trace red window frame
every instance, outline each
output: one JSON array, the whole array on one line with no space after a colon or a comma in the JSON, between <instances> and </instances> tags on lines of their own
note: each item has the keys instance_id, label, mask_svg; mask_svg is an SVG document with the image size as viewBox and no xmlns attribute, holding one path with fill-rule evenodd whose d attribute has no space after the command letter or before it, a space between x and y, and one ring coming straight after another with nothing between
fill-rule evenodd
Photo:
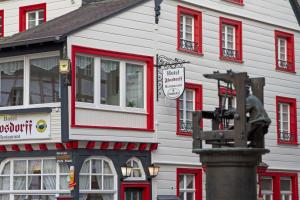
<instances>
[{"instance_id":1,"label":"red window frame","mask_svg":"<svg viewBox=\"0 0 300 200\"><path fill-rule=\"evenodd\" d=\"M277 131L277 140L278 144L293 144L297 145L298 141L297 136L298 138L297 129L297 110L296 99L294 98L290 98L286 97L276 96L276 113ZM290 129L291 133L289 134L293 135L294 139L295 140L289 141L284 141L280 140L280 135L279 122L280 118L279 113L279 103L286 103L290 105Z\"/></svg>"},{"instance_id":2,"label":"red window frame","mask_svg":"<svg viewBox=\"0 0 300 200\"><path fill-rule=\"evenodd\" d=\"M275 30L275 54L276 70L281 71L293 73L295 73L295 59L294 40L294 34L289 33L277 30ZM284 68L279 66L278 55L279 51L278 46L278 38L285 38L287 41L287 62L290 63L291 66Z\"/></svg>"},{"instance_id":3,"label":"red window frame","mask_svg":"<svg viewBox=\"0 0 300 200\"><path fill-rule=\"evenodd\" d=\"M4 10L0 10L0 14L2 26L0 30L0 37L4 37Z\"/></svg>"},{"instance_id":4,"label":"red window frame","mask_svg":"<svg viewBox=\"0 0 300 200\"><path fill-rule=\"evenodd\" d=\"M179 5L177 8L177 50L185 52L190 53L201 55L203 54L202 49L202 13L199 11L189 8L184 7ZM194 17L194 42L198 44L198 48L197 51L188 50L181 47L180 42L180 16L183 14L190 15Z\"/></svg>"},{"instance_id":5,"label":"red window frame","mask_svg":"<svg viewBox=\"0 0 300 200\"><path fill-rule=\"evenodd\" d=\"M31 5L20 7L19 10L19 32L22 32L26 30L26 13L31 11L40 10L44 10L44 22L46 22L46 15L47 17L46 8L46 3L42 3L40 4Z\"/></svg>"},{"instance_id":6,"label":"red window frame","mask_svg":"<svg viewBox=\"0 0 300 200\"><path fill-rule=\"evenodd\" d=\"M196 168L177 168L176 171L176 195L179 197L180 190L179 192L180 186L180 180L179 176L182 174L191 174L195 176L195 200L202 200L202 169Z\"/></svg>"},{"instance_id":7,"label":"red window frame","mask_svg":"<svg viewBox=\"0 0 300 200\"><path fill-rule=\"evenodd\" d=\"M280 200L280 177L290 177L292 182L292 200L297 200L299 199L298 188L298 174L296 173L277 172L259 172L258 177L259 175L259 186L260 184L259 190L259 194L260 198L262 196L261 191L261 178L264 177L270 177L272 178L273 190L273 199L276 200Z\"/></svg>"},{"instance_id":8,"label":"red window frame","mask_svg":"<svg viewBox=\"0 0 300 200\"><path fill-rule=\"evenodd\" d=\"M142 195L142 199L145 200L150 200L151 191L150 184L151 183L143 181L141 182L122 182L121 185L121 200L125 200L125 190L128 188L134 188L141 189L143 190Z\"/></svg>"},{"instance_id":9,"label":"red window frame","mask_svg":"<svg viewBox=\"0 0 300 200\"><path fill-rule=\"evenodd\" d=\"M225 1L236 4L240 5L244 5L244 0L223 0Z\"/></svg>"},{"instance_id":10,"label":"red window frame","mask_svg":"<svg viewBox=\"0 0 300 200\"><path fill-rule=\"evenodd\" d=\"M242 63L243 61L242 42L242 23L241 21L233 20L228 18L220 17L219 28L219 35L220 55L220 59L223 60L237 62ZM236 27L235 28L235 49L238 53L238 55L234 58L223 57L222 38L222 28L223 24L225 24Z\"/></svg>"},{"instance_id":11,"label":"red window frame","mask_svg":"<svg viewBox=\"0 0 300 200\"><path fill-rule=\"evenodd\" d=\"M185 83L185 89L190 89L195 91L195 110L202 110L203 105L202 96L202 86L201 84L189 83ZM177 135L186 136L192 136L192 132L185 132L181 131L180 126L180 114L179 105L180 107L179 97L176 101L176 106L177 124L177 128L176 133ZM200 125L202 128L203 124L202 121Z\"/></svg>"},{"instance_id":12,"label":"red window frame","mask_svg":"<svg viewBox=\"0 0 300 200\"><path fill-rule=\"evenodd\" d=\"M154 132L154 97L153 99L154 93L154 61L153 57L126 53L106 50L100 49L96 49L87 47L72 45L72 75L71 98L71 128L94 128L105 129L124 130L139 131L143 131ZM75 115L76 109L75 103L76 103L76 61L76 53L81 53L89 55L103 56L120 59L133 60L138 61L145 62L147 67L147 74L146 81L147 85L146 88L147 92L146 97L146 109L147 115L146 128L135 128L129 127L111 126L91 125L81 124L77 124Z\"/></svg>"}]
</instances>

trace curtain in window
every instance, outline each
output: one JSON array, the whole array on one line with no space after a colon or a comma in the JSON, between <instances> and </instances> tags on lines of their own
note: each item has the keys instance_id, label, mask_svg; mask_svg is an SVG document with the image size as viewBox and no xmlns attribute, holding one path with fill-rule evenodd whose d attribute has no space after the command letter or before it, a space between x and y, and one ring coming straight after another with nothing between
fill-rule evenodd
<instances>
[{"instance_id":1,"label":"curtain in window","mask_svg":"<svg viewBox=\"0 0 300 200\"><path fill-rule=\"evenodd\" d=\"M0 200L9 200L9 195L0 195Z\"/></svg>"},{"instance_id":2,"label":"curtain in window","mask_svg":"<svg viewBox=\"0 0 300 200\"><path fill-rule=\"evenodd\" d=\"M83 56L77 55L76 58L76 66L81 69L85 69L89 67L89 66L93 66L94 64L94 58Z\"/></svg>"},{"instance_id":3,"label":"curtain in window","mask_svg":"<svg viewBox=\"0 0 300 200\"><path fill-rule=\"evenodd\" d=\"M90 181L90 176L88 175L81 175L81 173L88 173L89 171L89 166L90 168L89 162L85 162L82 167L80 173L79 186L80 190L88 190L90 189L89 185Z\"/></svg>"},{"instance_id":4,"label":"curtain in window","mask_svg":"<svg viewBox=\"0 0 300 200\"><path fill-rule=\"evenodd\" d=\"M0 190L9 190L10 182L10 162L9 162L5 164L1 173L0 182ZM0 195L0 200L1 200L1 196Z\"/></svg>"},{"instance_id":5,"label":"curtain in window","mask_svg":"<svg viewBox=\"0 0 300 200\"><path fill-rule=\"evenodd\" d=\"M13 186L14 190L25 190L26 182L26 176L14 176L13 178L14 184L13 182L14 188ZM26 175L26 161L14 161L14 174Z\"/></svg>"},{"instance_id":6,"label":"curtain in window","mask_svg":"<svg viewBox=\"0 0 300 200\"><path fill-rule=\"evenodd\" d=\"M34 59L31 59L30 62L31 67L41 68L39 69L49 71L54 70L54 68L58 68L59 59L60 58L56 56L54 57L50 57Z\"/></svg>"},{"instance_id":7,"label":"curtain in window","mask_svg":"<svg viewBox=\"0 0 300 200\"><path fill-rule=\"evenodd\" d=\"M127 63L126 66L126 106L128 107L132 107L143 108L144 106L144 75L143 73L144 67L140 65L130 64Z\"/></svg>"},{"instance_id":8,"label":"curtain in window","mask_svg":"<svg viewBox=\"0 0 300 200\"><path fill-rule=\"evenodd\" d=\"M55 177L56 169L56 164L55 160L44 160L43 163L43 175L44 173L43 180L43 184L44 184L43 188L46 190L55 190L56 188L56 175ZM53 174L51 175L44 175L46 174Z\"/></svg>"},{"instance_id":9,"label":"curtain in window","mask_svg":"<svg viewBox=\"0 0 300 200\"><path fill-rule=\"evenodd\" d=\"M0 63L0 71L2 75L2 72L7 75L13 75L19 70L23 70L24 66L24 62L22 61L14 61L12 62Z\"/></svg>"}]
</instances>

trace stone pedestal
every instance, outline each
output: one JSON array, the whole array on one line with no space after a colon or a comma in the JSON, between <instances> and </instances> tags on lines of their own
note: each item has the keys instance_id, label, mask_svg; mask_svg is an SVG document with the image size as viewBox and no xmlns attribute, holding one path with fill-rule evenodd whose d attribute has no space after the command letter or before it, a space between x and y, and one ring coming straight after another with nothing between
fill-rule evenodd
<instances>
[{"instance_id":1,"label":"stone pedestal","mask_svg":"<svg viewBox=\"0 0 300 200\"><path fill-rule=\"evenodd\" d=\"M194 149L193 152L199 154L203 166L206 166L206 200L257 200L257 183L256 168L261 160L262 155L270 151L266 149L250 148L216 148L214 149Z\"/></svg>"}]
</instances>

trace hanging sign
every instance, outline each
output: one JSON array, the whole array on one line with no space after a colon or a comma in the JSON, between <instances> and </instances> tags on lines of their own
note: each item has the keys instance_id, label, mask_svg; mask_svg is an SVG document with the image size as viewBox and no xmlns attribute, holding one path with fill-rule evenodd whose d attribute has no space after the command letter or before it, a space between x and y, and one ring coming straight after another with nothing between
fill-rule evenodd
<instances>
[{"instance_id":1,"label":"hanging sign","mask_svg":"<svg viewBox=\"0 0 300 200\"><path fill-rule=\"evenodd\" d=\"M56 159L57 163L71 163L72 161L72 155L70 153L66 152L56 152Z\"/></svg>"},{"instance_id":2,"label":"hanging sign","mask_svg":"<svg viewBox=\"0 0 300 200\"><path fill-rule=\"evenodd\" d=\"M163 69L163 91L167 98L171 99L175 99L179 98L184 91L185 79L185 68L181 67L177 68L173 68Z\"/></svg>"},{"instance_id":3,"label":"hanging sign","mask_svg":"<svg viewBox=\"0 0 300 200\"><path fill-rule=\"evenodd\" d=\"M40 113L38 114L24 114L20 115L14 114L13 115L9 114L0 114L0 141L3 140L13 140L36 139L46 139L50 137L50 114L46 113Z\"/></svg>"}]
</instances>

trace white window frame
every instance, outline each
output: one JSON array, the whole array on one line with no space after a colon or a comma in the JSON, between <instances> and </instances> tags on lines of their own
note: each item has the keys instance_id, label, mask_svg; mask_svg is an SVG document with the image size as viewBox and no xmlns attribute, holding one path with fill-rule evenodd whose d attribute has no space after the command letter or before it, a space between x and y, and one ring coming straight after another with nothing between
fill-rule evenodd
<instances>
[{"instance_id":1,"label":"white window frame","mask_svg":"<svg viewBox=\"0 0 300 200\"><path fill-rule=\"evenodd\" d=\"M291 134L291 130L290 123L291 123L290 114L291 105L288 103L279 103L279 112L280 112L279 114L280 118L279 116L280 126L280 133L285 132L286 130L283 129L284 125L283 127L284 123L288 123L288 131L287 131L290 135ZM288 106L287 113L288 117L288 121L283 121L283 106Z\"/></svg>"},{"instance_id":2,"label":"white window frame","mask_svg":"<svg viewBox=\"0 0 300 200\"><path fill-rule=\"evenodd\" d=\"M75 55L85 56L90 58L94 58L94 103L80 102L76 101L76 107L81 108L99 110L130 113L135 113L146 114L147 102L147 64L143 62L121 59L112 58L108 57L98 57L86 54L77 54ZM101 104L101 67L101 59L120 62L119 70L119 74L120 80L119 78L120 101L120 105L111 105ZM144 108L126 107L126 63L139 65L143 66L144 88Z\"/></svg>"},{"instance_id":3,"label":"white window frame","mask_svg":"<svg viewBox=\"0 0 300 200\"><path fill-rule=\"evenodd\" d=\"M180 38L180 44L181 48L185 48L186 47L182 46L182 42L181 42L182 40L190 42L194 42L195 40L194 36L195 34L195 29L194 31L195 23L194 25L195 21L195 20L193 15L190 15L182 13L180 16L180 27L182 23L182 37L181 37ZM192 18L192 39L191 41L186 39L186 32L187 34L186 27L186 18L188 17ZM179 30L181 34L181 28L180 30ZM182 17L182 21L181 19ZM181 35L180 33L180 37Z\"/></svg>"},{"instance_id":4,"label":"white window frame","mask_svg":"<svg viewBox=\"0 0 300 200\"><path fill-rule=\"evenodd\" d=\"M181 129L181 121L183 121L183 123L187 123L187 112L192 110L187 110L187 102L186 91L192 91L193 93L193 98L192 103L193 101L193 110L191 111L195 111L196 101L196 91L194 89L190 89L186 88L182 95L179 99L179 127L181 131L185 131ZM183 103L183 108L180 107L180 102L182 101ZM180 111L183 111L183 116L180 115Z\"/></svg>"},{"instance_id":5,"label":"white window frame","mask_svg":"<svg viewBox=\"0 0 300 200\"><path fill-rule=\"evenodd\" d=\"M272 186L271 190L261 190L261 194L264 200L266 199L266 195L270 195L271 196L271 200L273 200L273 181L272 177L262 177L262 179L269 180L271 181L271 186Z\"/></svg>"},{"instance_id":6,"label":"white window frame","mask_svg":"<svg viewBox=\"0 0 300 200\"><path fill-rule=\"evenodd\" d=\"M222 41L223 39L224 41L225 46L223 47L222 45L222 48L229 49L229 48L228 47L228 29L229 27L233 29L233 48L229 50L231 50L235 51L236 49L236 27L232 25L226 24L225 23L221 25L224 26L225 28L224 37L222 37ZM222 28L222 36L223 34L223 27Z\"/></svg>"},{"instance_id":7,"label":"white window frame","mask_svg":"<svg viewBox=\"0 0 300 200\"><path fill-rule=\"evenodd\" d=\"M30 60L33 59L44 58L58 56L59 58L59 53L58 51L55 51L51 52L33 54L30 54L23 56L12 57L3 59L1 59L0 63L3 63L17 61L23 61L24 63L24 70L23 91L23 105L12 106L8 106L0 107L0 110L5 110L10 109L12 110L25 108L50 107L60 107L60 102L48 103L34 104L30 104L30 100L29 102L30 96ZM59 89L60 91L60 87L59 85Z\"/></svg>"},{"instance_id":8,"label":"white window frame","mask_svg":"<svg viewBox=\"0 0 300 200\"><path fill-rule=\"evenodd\" d=\"M282 199L283 200L292 200L292 179L289 177L280 177L280 182L282 180L286 180L290 181L290 191L281 191L280 189L280 195ZM289 198L287 199L283 198L282 194L283 195L289 195Z\"/></svg>"},{"instance_id":9,"label":"white window frame","mask_svg":"<svg viewBox=\"0 0 300 200\"><path fill-rule=\"evenodd\" d=\"M182 200L186 200L187 198L187 193L191 193L195 194L192 196L194 196L193 200L195 200L196 196L196 192L195 181L196 177L195 174L189 174L181 173L183 174L179 174L179 176L183 176L184 184L183 183L184 188L180 188L180 183L179 186L179 193L184 193L184 199ZM191 188L187 188L187 181L186 183L187 176L193 176L193 186L192 190Z\"/></svg>"},{"instance_id":10,"label":"white window frame","mask_svg":"<svg viewBox=\"0 0 300 200\"><path fill-rule=\"evenodd\" d=\"M138 169L139 169L141 173L141 177L133 177L133 169L131 175L124 180L129 181L147 180L146 179L145 172L142 164L140 160L141 159L135 158L137 157L133 157L129 159L126 163L127 165L129 161L130 162L130 166L133 166L133 163L131 162L136 162L138 165Z\"/></svg>"},{"instance_id":11,"label":"white window frame","mask_svg":"<svg viewBox=\"0 0 300 200\"><path fill-rule=\"evenodd\" d=\"M9 190L0 190L0 194L3 195L9 195L9 200L14 200L14 195L55 195L57 198L59 194L66 194L66 195L70 194L70 190L61 190L59 189L60 185L60 176L65 176L70 174L68 173L60 173L60 170L59 163L56 163L56 175L55 173L56 179L56 189L54 190L43 190L42 186L40 190L27 190L28 182L28 176L31 176L31 174L28 174L28 161L35 160L41 160L42 163L45 160L56 160L56 158L54 157L46 157L48 158L42 157L35 157L37 158L29 157L25 158L10 158L3 161L0 165L0 177L10 177L10 183ZM13 165L14 161L26 161L26 174L19 174L16 176L26 176L26 185L25 190L13 190L13 176L14 178L13 169ZM10 162L10 174L8 175L6 174L2 175L1 173L3 170L5 165ZM41 177L48 174L43 174L42 171L40 175ZM41 182L41 186L43 185L42 178Z\"/></svg>"},{"instance_id":12,"label":"white window frame","mask_svg":"<svg viewBox=\"0 0 300 200\"><path fill-rule=\"evenodd\" d=\"M39 10L27 11L26 14L26 30L29 29L29 14L30 14L34 13L35 15L35 20L34 18L35 24L35 26L33 27L40 25L39 22L39 20L41 20L39 17L39 13L42 12L44 12L44 18L42 18L44 22L45 18L45 10L43 9L37 9ZM31 28L33 28L32 26Z\"/></svg>"},{"instance_id":13,"label":"white window frame","mask_svg":"<svg viewBox=\"0 0 300 200\"><path fill-rule=\"evenodd\" d=\"M113 194L114 198L113 200L117 200L118 196L118 178L117 173L115 169L114 165L111 159L108 158L103 156L94 156L87 158L83 163L84 165L84 163L89 161L90 163L89 168L90 166L89 173L85 173L81 174L80 172L79 176L82 175L88 175L90 179L90 189L88 190L78 189L80 190L80 194ZM91 176L94 175L106 175L102 172L101 174L96 173L92 173L92 168L91 170L92 165L91 164L92 160L101 160L102 162L102 170L104 169L103 166L103 161L107 162L109 165L112 172L113 173L108 175L114 175L114 189L112 190L103 190L97 189L99 190L91 189Z\"/></svg>"}]
</instances>

